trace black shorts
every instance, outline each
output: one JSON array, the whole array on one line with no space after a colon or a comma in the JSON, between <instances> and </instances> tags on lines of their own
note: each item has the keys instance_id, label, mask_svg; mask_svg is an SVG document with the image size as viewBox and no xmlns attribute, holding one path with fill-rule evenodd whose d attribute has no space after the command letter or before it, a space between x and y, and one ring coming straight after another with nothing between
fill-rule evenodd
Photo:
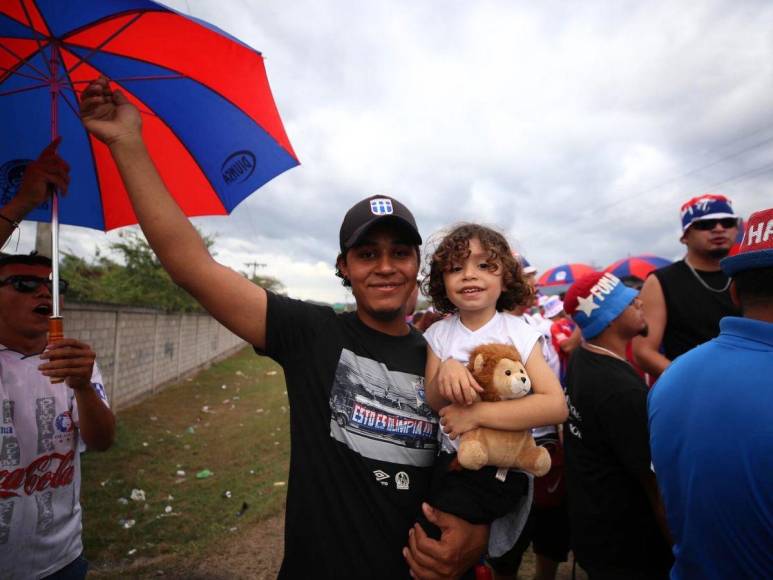
<instances>
[{"instance_id":1,"label":"black shorts","mask_svg":"<svg viewBox=\"0 0 773 580\"><path fill-rule=\"evenodd\" d=\"M539 508L533 505L525 527L521 535L512 549L501 557L488 559L489 563L498 574L507 575L514 575L520 566L523 555L531 543L535 553L556 562L566 562L570 547L570 534L566 500L557 506L546 508Z\"/></svg>"}]
</instances>

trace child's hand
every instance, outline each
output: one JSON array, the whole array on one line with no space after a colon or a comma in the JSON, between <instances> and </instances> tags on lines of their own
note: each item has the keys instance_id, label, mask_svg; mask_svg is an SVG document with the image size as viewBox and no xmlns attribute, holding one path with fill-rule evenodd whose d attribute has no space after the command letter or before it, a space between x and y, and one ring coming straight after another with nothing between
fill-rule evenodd
<instances>
[{"instance_id":1,"label":"child's hand","mask_svg":"<svg viewBox=\"0 0 773 580\"><path fill-rule=\"evenodd\" d=\"M472 406L452 404L445 407L439 411L440 418L440 423L443 430L452 440L466 432L475 429L479 427L476 410L476 405L470 405Z\"/></svg>"},{"instance_id":2,"label":"child's hand","mask_svg":"<svg viewBox=\"0 0 773 580\"><path fill-rule=\"evenodd\" d=\"M483 392L483 390L466 367L462 363L452 358L450 358L440 364L437 376L438 392L448 401L461 405L469 405L479 400L478 393Z\"/></svg>"}]
</instances>

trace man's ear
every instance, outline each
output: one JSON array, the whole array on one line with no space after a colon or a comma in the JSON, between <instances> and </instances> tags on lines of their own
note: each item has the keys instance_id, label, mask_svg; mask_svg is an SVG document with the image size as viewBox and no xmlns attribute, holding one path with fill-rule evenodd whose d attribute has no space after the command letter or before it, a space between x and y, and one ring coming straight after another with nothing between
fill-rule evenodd
<instances>
[{"instance_id":1,"label":"man's ear","mask_svg":"<svg viewBox=\"0 0 773 580\"><path fill-rule=\"evenodd\" d=\"M731 283L729 289L729 293L732 301L734 305L740 309L742 309L742 305L739 297L735 281L731 279Z\"/></svg>"},{"instance_id":2,"label":"man's ear","mask_svg":"<svg viewBox=\"0 0 773 580\"><path fill-rule=\"evenodd\" d=\"M347 262L346 261L346 254L342 253L337 257L336 264L338 269L344 278L348 280L349 279Z\"/></svg>"}]
</instances>

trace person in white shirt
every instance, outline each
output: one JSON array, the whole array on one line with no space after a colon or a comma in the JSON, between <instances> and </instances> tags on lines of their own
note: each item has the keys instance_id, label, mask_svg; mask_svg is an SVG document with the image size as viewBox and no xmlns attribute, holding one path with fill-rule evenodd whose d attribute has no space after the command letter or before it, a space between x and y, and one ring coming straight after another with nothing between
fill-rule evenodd
<instances>
[{"instance_id":1,"label":"person in white shirt","mask_svg":"<svg viewBox=\"0 0 773 580\"><path fill-rule=\"evenodd\" d=\"M47 333L52 303L49 259L41 256L16 255L0 258L0 578L6 580L36 578L85 578L88 563L82 558L80 488L80 454L84 445L90 449L105 450L112 445L115 433L114 417L109 407L93 350L85 343L67 338L49 344ZM66 291L66 282L60 280L60 292Z\"/></svg>"}]
</instances>

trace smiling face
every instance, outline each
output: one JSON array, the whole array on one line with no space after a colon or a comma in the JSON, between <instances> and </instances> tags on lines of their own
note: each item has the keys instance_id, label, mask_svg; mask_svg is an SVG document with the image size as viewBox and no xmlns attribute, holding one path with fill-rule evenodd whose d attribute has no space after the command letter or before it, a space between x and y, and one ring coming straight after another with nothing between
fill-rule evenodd
<instances>
[{"instance_id":1,"label":"smiling face","mask_svg":"<svg viewBox=\"0 0 773 580\"><path fill-rule=\"evenodd\" d=\"M402 334L407 327L404 321L406 306L412 293L415 289L419 266L417 248L403 235L402 228L386 223L374 225L362 238L360 243L347 251L345 259L339 260L338 266L342 274L349 280L357 305L358 316L367 325L377 330L390 334Z\"/></svg>"},{"instance_id":2,"label":"smiling face","mask_svg":"<svg viewBox=\"0 0 773 580\"><path fill-rule=\"evenodd\" d=\"M15 289L9 284L0 285L0 343L15 350L26 351L26 347L22 350L23 345L40 344L40 351L45 346L48 328L48 321L52 311L53 302L51 294L46 286L42 284L35 290L31 292L21 292ZM32 276L44 279L48 279L51 273L51 268L43 265L10 264L0 267L0 279L4 280L12 276Z\"/></svg>"},{"instance_id":3,"label":"smiling face","mask_svg":"<svg viewBox=\"0 0 773 580\"><path fill-rule=\"evenodd\" d=\"M451 263L443 273L443 279L448 299L457 307L462 318L469 313L477 313L490 312L492 317L496 309L496 305L503 288L502 282L503 270L500 260L491 261L489 252L483 247L478 238L470 238L469 243L469 255L460 262Z\"/></svg>"}]
</instances>

